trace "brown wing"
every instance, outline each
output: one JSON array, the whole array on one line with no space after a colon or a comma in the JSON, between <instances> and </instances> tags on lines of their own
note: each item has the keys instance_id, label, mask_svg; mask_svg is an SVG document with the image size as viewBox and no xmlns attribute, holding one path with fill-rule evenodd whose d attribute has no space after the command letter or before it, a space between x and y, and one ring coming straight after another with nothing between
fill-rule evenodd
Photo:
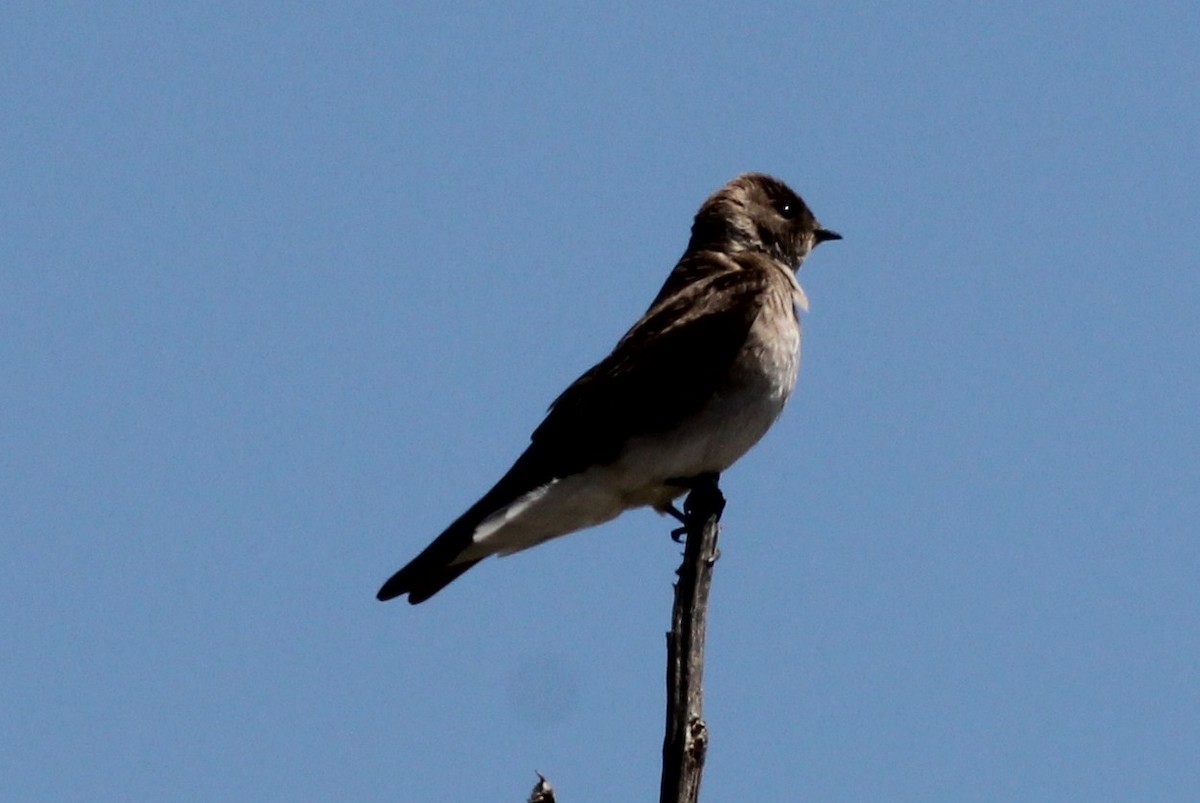
<instances>
[{"instance_id":1,"label":"brown wing","mask_svg":"<svg viewBox=\"0 0 1200 803\"><path fill-rule=\"evenodd\" d=\"M552 405L545 421L533 432L531 451L543 452L559 477L574 473L591 464L613 461L629 437L665 430L699 410L724 381L761 308L769 280L761 270L727 270L692 284L655 306L622 339L612 353L569 386Z\"/></svg>"}]
</instances>

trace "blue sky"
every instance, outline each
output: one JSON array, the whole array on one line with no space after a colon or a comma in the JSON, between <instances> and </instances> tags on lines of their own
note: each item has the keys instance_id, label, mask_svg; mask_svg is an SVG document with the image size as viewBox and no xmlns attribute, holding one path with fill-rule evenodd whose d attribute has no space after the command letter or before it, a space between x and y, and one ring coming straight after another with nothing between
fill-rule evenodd
<instances>
[{"instance_id":1,"label":"blue sky","mask_svg":"<svg viewBox=\"0 0 1200 803\"><path fill-rule=\"evenodd\" d=\"M671 523L643 511L510 559L488 561L422 607L374 602L374 590L506 469L557 392L610 348L648 303L682 249L698 202L737 172L760 169L786 179L845 241L820 248L800 273L811 300L799 389L775 429L722 480L729 502L711 607L706 710L712 737L704 799L811 800L1188 800L1200 791L1200 416L1200 283L1195 244L1200 234L1200 9L1192 2L1139 4L696 4L685 11L640 5L310 4L9 4L0 27L0 410L0 622L0 777L14 800L523 800L541 769L569 802L653 799L659 781L664 643L678 549L665 537Z\"/></svg>"}]
</instances>

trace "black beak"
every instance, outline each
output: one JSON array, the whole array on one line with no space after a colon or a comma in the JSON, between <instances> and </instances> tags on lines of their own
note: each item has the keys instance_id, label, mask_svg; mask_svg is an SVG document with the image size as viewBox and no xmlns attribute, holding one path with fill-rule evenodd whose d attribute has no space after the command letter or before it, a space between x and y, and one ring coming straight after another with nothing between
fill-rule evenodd
<instances>
[{"instance_id":1,"label":"black beak","mask_svg":"<svg viewBox=\"0 0 1200 803\"><path fill-rule=\"evenodd\" d=\"M842 235L827 229L820 228L815 231L815 243L819 244L823 242L843 239Z\"/></svg>"}]
</instances>

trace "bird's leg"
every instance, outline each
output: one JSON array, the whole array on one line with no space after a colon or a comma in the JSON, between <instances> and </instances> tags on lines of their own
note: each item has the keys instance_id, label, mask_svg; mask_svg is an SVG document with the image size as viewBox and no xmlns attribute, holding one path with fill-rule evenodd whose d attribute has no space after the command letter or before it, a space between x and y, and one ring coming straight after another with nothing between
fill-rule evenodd
<instances>
[{"instance_id":1,"label":"bird's leg","mask_svg":"<svg viewBox=\"0 0 1200 803\"><path fill-rule=\"evenodd\" d=\"M709 516L714 516L719 521L725 507L726 501L719 487L719 474L715 472L698 475L693 481L689 494L684 503L684 513L689 522L701 528Z\"/></svg>"},{"instance_id":2,"label":"bird's leg","mask_svg":"<svg viewBox=\"0 0 1200 803\"><path fill-rule=\"evenodd\" d=\"M682 543L683 535L688 531L688 520L684 513L679 510L674 504L668 504L664 511L678 520L683 526L671 530L670 536L675 543Z\"/></svg>"},{"instance_id":3,"label":"bird's leg","mask_svg":"<svg viewBox=\"0 0 1200 803\"><path fill-rule=\"evenodd\" d=\"M667 513L682 523L686 523L687 519L684 513L679 510L673 503L668 503L665 507L661 508L661 512Z\"/></svg>"},{"instance_id":4,"label":"bird's leg","mask_svg":"<svg viewBox=\"0 0 1200 803\"><path fill-rule=\"evenodd\" d=\"M714 515L719 520L726 503L725 499L719 488L719 473L711 472L688 478L672 478L667 480L666 484L688 489L689 493L685 500L682 513L673 505L667 506L666 511L679 520L683 526L671 531L671 537L678 544L690 529L698 529L702 527L709 516Z\"/></svg>"}]
</instances>

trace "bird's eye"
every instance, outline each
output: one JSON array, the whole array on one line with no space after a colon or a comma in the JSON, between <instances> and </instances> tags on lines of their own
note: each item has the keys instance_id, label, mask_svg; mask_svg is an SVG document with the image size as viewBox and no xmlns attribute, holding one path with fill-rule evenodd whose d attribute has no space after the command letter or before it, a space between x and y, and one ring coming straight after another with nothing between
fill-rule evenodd
<instances>
[{"instance_id":1,"label":"bird's eye","mask_svg":"<svg viewBox=\"0 0 1200 803\"><path fill-rule=\"evenodd\" d=\"M799 213L798 205L792 202L782 200L775 203L776 209L781 216L788 220L794 219Z\"/></svg>"}]
</instances>

